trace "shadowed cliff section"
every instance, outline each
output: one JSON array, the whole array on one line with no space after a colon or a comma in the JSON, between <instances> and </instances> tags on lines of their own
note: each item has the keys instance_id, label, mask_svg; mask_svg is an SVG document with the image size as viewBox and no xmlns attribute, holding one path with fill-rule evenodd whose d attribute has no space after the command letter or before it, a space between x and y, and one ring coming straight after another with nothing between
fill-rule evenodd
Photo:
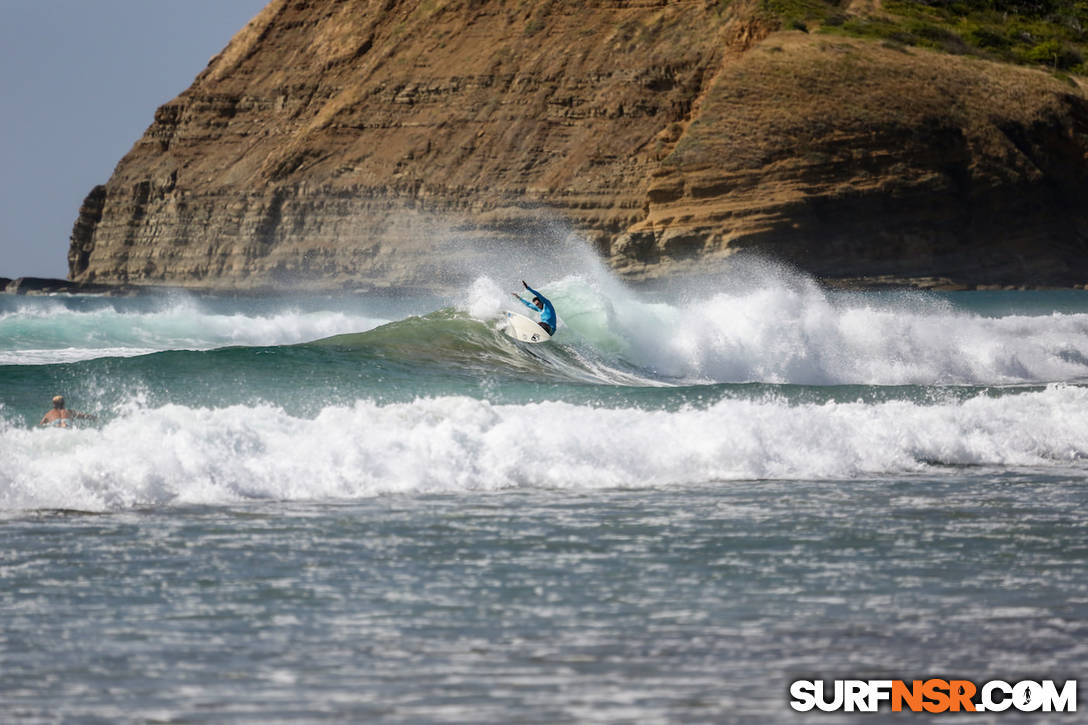
<instances>
[{"instance_id":1,"label":"shadowed cliff section","mask_svg":"<svg viewBox=\"0 0 1088 725\"><path fill-rule=\"evenodd\" d=\"M613 244L613 262L626 274L651 276L703 265L709 259L747 247L786 260L822 277L866 283L908 282L920 285L1075 285L1088 281L1083 255L1088 248L1088 105L1081 89L1036 70L855 40L793 32L774 34L726 66L709 86L700 113L651 177L646 216Z\"/></svg>"},{"instance_id":2,"label":"shadowed cliff section","mask_svg":"<svg viewBox=\"0 0 1088 725\"><path fill-rule=\"evenodd\" d=\"M1039 71L860 40L780 31L750 5L713 2L500 2L496 0L272 1L179 97L157 110L153 124L80 210L69 253L70 278L82 282L180 285L212 288L445 286L478 271L497 247L532 247L570 229L591 240L620 273L637 280L698 271L740 249L755 249L831 279L926 284L1082 284L1087 281L1088 106L1082 88Z\"/></svg>"}]
</instances>

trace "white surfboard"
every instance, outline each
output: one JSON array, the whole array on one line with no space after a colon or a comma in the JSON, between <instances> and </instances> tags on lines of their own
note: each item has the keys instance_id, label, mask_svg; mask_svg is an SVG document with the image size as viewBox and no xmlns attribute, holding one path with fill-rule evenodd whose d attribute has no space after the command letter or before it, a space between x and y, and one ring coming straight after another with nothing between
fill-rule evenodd
<instances>
[{"instance_id":1,"label":"white surfboard","mask_svg":"<svg viewBox=\"0 0 1088 725\"><path fill-rule=\"evenodd\" d=\"M506 324L504 331L507 335L522 342L533 343L540 343L548 341L551 337L537 322L521 314L507 311L506 316Z\"/></svg>"}]
</instances>

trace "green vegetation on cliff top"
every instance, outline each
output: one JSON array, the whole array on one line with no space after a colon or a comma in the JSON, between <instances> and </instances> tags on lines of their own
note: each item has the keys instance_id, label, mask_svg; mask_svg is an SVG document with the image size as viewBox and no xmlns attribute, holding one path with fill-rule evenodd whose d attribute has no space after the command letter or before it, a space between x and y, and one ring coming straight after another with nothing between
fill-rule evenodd
<instances>
[{"instance_id":1,"label":"green vegetation on cliff top","mask_svg":"<svg viewBox=\"0 0 1088 725\"><path fill-rule=\"evenodd\" d=\"M930 48L951 53L973 55L1011 63L1042 65L1053 70L1088 75L1088 0L860 0L761 0L763 10L779 18L785 28L881 39L889 44Z\"/></svg>"}]
</instances>

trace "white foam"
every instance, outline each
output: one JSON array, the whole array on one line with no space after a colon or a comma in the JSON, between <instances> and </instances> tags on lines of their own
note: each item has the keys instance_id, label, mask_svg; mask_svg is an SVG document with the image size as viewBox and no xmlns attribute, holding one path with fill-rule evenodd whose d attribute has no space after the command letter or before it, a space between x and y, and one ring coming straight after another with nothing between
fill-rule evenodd
<instances>
[{"instance_id":1,"label":"white foam","mask_svg":"<svg viewBox=\"0 0 1088 725\"><path fill-rule=\"evenodd\" d=\"M767 479L836 479L922 472L934 465L1040 467L1083 477L1088 449L1088 389L1058 385L1045 390L924 405L909 402L789 404L779 399L723 400L707 408L674 411L600 408L557 402L502 406L465 397L446 397L385 406L367 401L325 409L313 419L294 417L275 407L204 409L172 405L150 410L135 405L100 427L71 430L4 428L0 431L0 510L47 508L114 510L141 505L210 504L250 499L346 499L391 493L456 492L524 487L589 489L607 487L664 487L682 484Z\"/></svg>"},{"instance_id":2,"label":"white foam","mask_svg":"<svg viewBox=\"0 0 1088 725\"><path fill-rule=\"evenodd\" d=\"M116 357L130 357L159 352L162 348L120 347L97 347L93 348L77 347L68 347L64 348L22 349L15 351L0 351L0 365L41 365L77 362L90 359Z\"/></svg>"}]
</instances>

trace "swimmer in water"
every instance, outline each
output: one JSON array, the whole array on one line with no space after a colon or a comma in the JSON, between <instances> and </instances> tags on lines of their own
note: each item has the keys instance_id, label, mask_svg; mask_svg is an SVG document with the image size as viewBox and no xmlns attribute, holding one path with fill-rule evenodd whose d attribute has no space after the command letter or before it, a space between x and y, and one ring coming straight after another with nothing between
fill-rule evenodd
<instances>
[{"instance_id":1,"label":"swimmer in water","mask_svg":"<svg viewBox=\"0 0 1088 725\"><path fill-rule=\"evenodd\" d=\"M82 419L97 420L96 416L89 414L70 410L65 407L65 401L62 395L57 395L52 398L53 408L46 413L40 423L40 425L51 425L62 428L66 428L71 427L73 419Z\"/></svg>"}]
</instances>

